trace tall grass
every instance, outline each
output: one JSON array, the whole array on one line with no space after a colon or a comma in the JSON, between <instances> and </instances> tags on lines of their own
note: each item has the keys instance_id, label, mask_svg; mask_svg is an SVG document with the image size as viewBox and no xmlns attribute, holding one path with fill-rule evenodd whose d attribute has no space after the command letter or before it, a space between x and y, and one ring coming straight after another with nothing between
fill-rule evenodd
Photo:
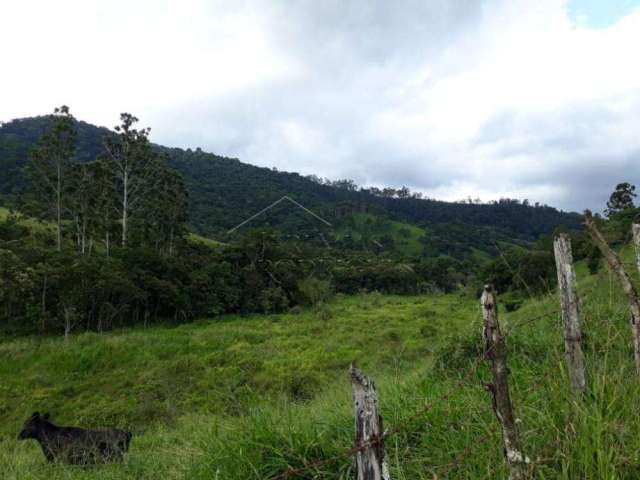
<instances>
[{"instance_id":1,"label":"tall grass","mask_svg":"<svg viewBox=\"0 0 640 480\"><path fill-rule=\"evenodd\" d=\"M305 468L299 479L347 479L353 476L351 459L346 455L353 438L351 395L346 370L354 359L377 383L385 426L394 432L385 443L393 479L474 478L505 478L500 432L484 384L491 379L487 366L480 361L478 300L458 295L423 297L361 296L339 297L327 306L331 315L320 315L313 309L287 315L228 317L172 328L137 329L106 334L78 334L67 347L59 338L4 339L0 347L0 471L9 479L272 479L292 468ZM526 302L523 308L500 317L507 333L513 397L524 447L536 479L640 478L640 418L637 413L640 384L634 370L626 301L606 271L590 277L580 265L579 272L589 393L583 398L572 398L564 365L561 327L554 294ZM49 410L60 423L127 426L136 432L125 464L82 469L46 464L36 444L14 440L22 422L32 410Z\"/></svg>"}]
</instances>

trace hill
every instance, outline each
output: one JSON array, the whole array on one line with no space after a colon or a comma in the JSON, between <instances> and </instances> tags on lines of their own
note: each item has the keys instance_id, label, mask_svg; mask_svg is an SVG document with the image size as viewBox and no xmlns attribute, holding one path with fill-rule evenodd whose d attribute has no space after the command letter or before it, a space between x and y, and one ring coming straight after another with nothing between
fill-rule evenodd
<instances>
[{"instance_id":1,"label":"hill","mask_svg":"<svg viewBox=\"0 0 640 480\"><path fill-rule=\"evenodd\" d=\"M67 344L60 338L0 338L0 469L7 480L181 479L277 479L291 467L308 467L306 479L352 479L350 448L353 438L351 395L346 369L353 359L376 381L386 428L397 431L385 442L392 478L506 478L500 431L484 386L491 376L480 354L479 307L476 296L452 295L401 297L370 294L335 299L323 309L276 315L231 316L179 326L72 335ZM607 271L590 276L585 264L577 266L585 334L589 395L578 402L569 393L556 293L529 300L517 311L500 313L507 339L513 396L524 448L540 478L636 478L640 470L640 418L635 410L640 389L634 369L628 324L628 306L621 290L612 287ZM125 464L85 469L46 464L36 444L15 440L22 421L34 410L48 410L59 423L91 426L118 425L134 430L132 449ZM631 263L632 251L626 250L624 260Z\"/></svg>"},{"instance_id":2,"label":"hill","mask_svg":"<svg viewBox=\"0 0 640 480\"><path fill-rule=\"evenodd\" d=\"M226 241L225 231L287 194L322 216L330 219L336 229L328 228L289 205L281 205L251 225L260 228L270 227L289 237L317 238L320 233L332 239L344 237L343 233L358 227L346 225L352 212L364 211L385 221L405 223L425 231L417 245L413 239L411 248L400 248L401 252L431 256L446 254L461 257L477 251L494 254L496 242L530 242L562 225L572 229L580 228L580 215L562 212L547 206L533 206L510 200L487 204L452 203L414 197L404 191L393 197L376 189L358 189L348 182L323 183L297 174L258 167L196 149L169 148L156 145L157 150L167 155L169 165L183 175L190 193L190 225L197 233ZM50 116L11 120L0 126L0 167L4 173L0 182L0 196L15 197L27 186L24 170L30 150L47 127ZM91 161L101 154L103 135L109 135L109 130L79 121L77 157L79 161ZM355 236L361 238L364 233L358 230Z\"/></svg>"}]
</instances>

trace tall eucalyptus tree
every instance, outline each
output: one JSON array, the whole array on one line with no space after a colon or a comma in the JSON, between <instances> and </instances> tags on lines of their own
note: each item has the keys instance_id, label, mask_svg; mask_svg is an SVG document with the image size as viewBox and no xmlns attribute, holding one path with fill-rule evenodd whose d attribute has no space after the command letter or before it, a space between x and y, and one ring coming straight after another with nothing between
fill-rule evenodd
<instances>
[{"instance_id":1,"label":"tall eucalyptus tree","mask_svg":"<svg viewBox=\"0 0 640 480\"><path fill-rule=\"evenodd\" d=\"M55 108L52 118L52 123L39 140L31 155L30 172L32 189L35 194L36 203L46 218L54 221L56 228L56 243L58 252L62 249L62 238L63 218L67 212L67 200L65 196L69 189L70 175L77 142L77 135L75 121L67 105Z\"/></svg>"},{"instance_id":2,"label":"tall eucalyptus tree","mask_svg":"<svg viewBox=\"0 0 640 480\"><path fill-rule=\"evenodd\" d=\"M118 183L119 208L121 223L121 243L124 248L127 244L131 217L136 215L140 211L146 194L153 185L154 178L157 173L157 155L153 152L148 138L149 128L137 129L133 126L138 122L138 118L128 113L121 113L121 125L115 127L116 134L106 137L104 143L107 155L107 160L112 169Z\"/></svg>"}]
</instances>

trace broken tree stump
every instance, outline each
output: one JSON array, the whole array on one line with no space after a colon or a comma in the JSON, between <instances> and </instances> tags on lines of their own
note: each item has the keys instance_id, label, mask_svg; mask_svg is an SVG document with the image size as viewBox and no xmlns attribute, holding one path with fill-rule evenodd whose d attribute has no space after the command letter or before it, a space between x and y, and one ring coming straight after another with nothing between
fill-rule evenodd
<instances>
[{"instance_id":1,"label":"broken tree stump","mask_svg":"<svg viewBox=\"0 0 640 480\"><path fill-rule=\"evenodd\" d=\"M383 420L378 411L378 405L377 395L374 383L359 369L352 365L350 369L350 374L353 392L353 396L355 420L355 463L357 480L391 480L385 460Z\"/></svg>"},{"instance_id":2,"label":"broken tree stump","mask_svg":"<svg viewBox=\"0 0 640 480\"><path fill-rule=\"evenodd\" d=\"M579 311L579 302L576 287L576 276L573 261L570 237L566 234L561 234L554 239L554 250L563 323L564 327L565 357L570 379L572 392L576 394L584 393L586 387L584 357L582 347L582 332Z\"/></svg>"},{"instance_id":3,"label":"broken tree stump","mask_svg":"<svg viewBox=\"0 0 640 480\"><path fill-rule=\"evenodd\" d=\"M481 300L484 327L483 331L485 356L492 363L493 383L486 386L487 390L493 394L493 408L502 430L504 453L511 480L519 480L527 478L527 467L528 459L522 452L514 413L509 390L506 345L499 328L496 296L492 285L485 285Z\"/></svg>"},{"instance_id":4,"label":"broken tree stump","mask_svg":"<svg viewBox=\"0 0 640 480\"><path fill-rule=\"evenodd\" d=\"M631 326L633 341L636 370L640 375L640 303L637 292L629 276L625 270L617 254L612 250L594 222L591 212L588 209L585 213L585 225L591 236L607 261L611 271L616 274L628 298L631 312Z\"/></svg>"}]
</instances>

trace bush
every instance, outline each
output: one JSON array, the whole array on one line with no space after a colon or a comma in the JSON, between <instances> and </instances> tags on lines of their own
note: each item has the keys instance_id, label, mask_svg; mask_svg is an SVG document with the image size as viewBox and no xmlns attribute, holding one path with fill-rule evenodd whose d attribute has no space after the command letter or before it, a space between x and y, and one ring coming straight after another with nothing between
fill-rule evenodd
<instances>
[{"instance_id":1,"label":"bush","mask_svg":"<svg viewBox=\"0 0 640 480\"><path fill-rule=\"evenodd\" d=\"M302 298L303 302L314 306L327 301L333 296L334 290L330 281L320 279L313 277L308 277L308 278L298 281L297 286Z\"/></svg>"},{"instance_id":2,"label":"bush","mask_svg":"<svg viewBox=\"0 0 640 480\"><path fill-rule=\"evenodd\" d=\"M316 317L321 320L325 321L329 320L334 317L333 316L333 312L327 305L323 304L318 304L315 308L314 312Z\"/></svg>"},{"instance_id":3,"label":"bush","mask_svg":"<svg viewBox=\"0 0 640 480\"><path fill-rule=\"evenodd\" d=\"M521 307L525 300L520 296L511 292L509 292L501 297L501 302L504 306L505 310L508 312L512 312L517 310Z\"/></svg>"},{"instance_id":4,"label":"bush","mask_svg":"<svg viewBox=\"0 0 640 480\"><path fill-rule=\"evenodd\" d=\"M468 369L471 364L482 355L483 351L482 341L477 332L471 331L454 334L448 337L438 349L435 358L435 369L441 372L459 372Z\"/></svg>"},{"instance_id":5,"label":"bush","mask_svg":"<svg viewBox=\"0 0 640 480\"><path fill-rule=\"evenodd\" d=\"M261 308L264 313L276 313L284 311L289 307L289 300L282 288L278 287L273 287L271 288L267 288L262 291L259 298L259 303Z\"/></svg>"}]
</instances>

